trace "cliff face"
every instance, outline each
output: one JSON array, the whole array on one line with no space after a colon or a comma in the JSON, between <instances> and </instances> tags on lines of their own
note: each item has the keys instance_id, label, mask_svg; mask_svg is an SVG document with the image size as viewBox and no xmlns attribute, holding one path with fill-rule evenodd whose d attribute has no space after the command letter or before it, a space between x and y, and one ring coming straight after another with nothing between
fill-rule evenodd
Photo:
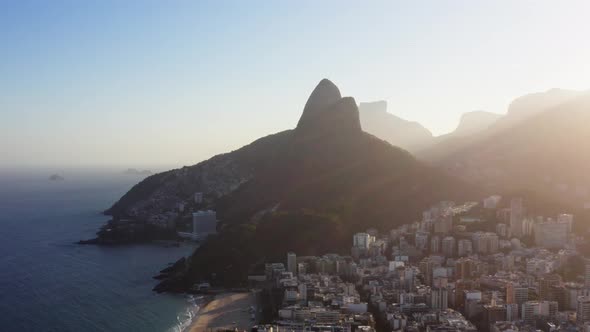
<instances>
[{"instance_id":1,"label":"cliff face","mask_svg":"<svg viewBox=\"0 0 590 332\"><path fill-rule=\"evenodd\" d=\"M463 114L461 118L458 126L455 131L447 136L458 136L463 137L477 133L487 129L491 126L502 117L502 115L483 111L474 111Z\"/></svg>"},{"instance_id":2,"label":"cliff face","mask_svg":"<svg viewBox=\"0 0 590 332\"><path fill-rule=\"evenodd\" d=\"M387 112L387 102L383 101L377 101L375 102L364 102L359 104L360 117L363 130L376 136L386 141L395 146L414 152L429 146L434 143L434 138L431 132L420 124L416 122L408 121Z\"/></svg>"}]
</instances>

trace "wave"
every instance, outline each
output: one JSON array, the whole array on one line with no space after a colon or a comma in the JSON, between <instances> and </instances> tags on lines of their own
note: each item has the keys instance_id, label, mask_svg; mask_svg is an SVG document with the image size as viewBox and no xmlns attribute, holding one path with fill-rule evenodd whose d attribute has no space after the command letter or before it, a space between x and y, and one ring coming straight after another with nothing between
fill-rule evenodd
<instances>
[{"instance_id":1,"label":"wave","mask_svg":"<svg viewBox=\"0 0 590 332\"><path fill-rule=\"evenodd\" d=\"M188 305L185 310L177 315L177 322L174 326L167 330L167 332L188 332L192 324L196 319L204 299L202 296L196 297L192 295L188 295L186 297Z\"/></svg>"}]
</instances>

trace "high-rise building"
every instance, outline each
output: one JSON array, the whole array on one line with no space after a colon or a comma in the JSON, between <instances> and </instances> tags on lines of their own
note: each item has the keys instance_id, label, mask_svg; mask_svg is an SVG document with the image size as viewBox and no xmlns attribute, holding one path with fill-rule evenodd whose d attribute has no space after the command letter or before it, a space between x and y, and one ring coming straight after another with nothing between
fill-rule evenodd
<instances>
[{"instance_id":1,"label":"high-rise building","mask_svg":"<svg viewBox=\"0 0 590 332\"><path fill-rule=\"evenodd\" d=\"M435 236L432 237L430 243L430 249L431 253L436 253L440 252L440 237L435 235Z\"/></svg>"},{"instance_id":2,"label":"high-rise building","mask_svg":"<svg viewBox=\"0 0 590 332\"><path fill-rule=\"evenodd\" d=\"M427 285L431 285L433 280L433 272L435 268L440 266L441 264L435 260L430 257L426 257L420 261L419 266L420 272L423 274L425 282Z\"/></svg>"},{"instance_id":3,"label":"high-rise building","mask_svg":"<svg viewBox=\"0 0 590 332\"><path fill-rule=\"evenodd\" d=\"M536 245L540 247L549 248L553 249L562 247L568 243L569 231L568 232L569 224L565 222L557 222L551 220L538 223L534 224L534 236Z\"/></svg>"},{"instance_id":4,"label":"high-rise building","mask_svg":"<svg viewBox=\"0 0 590 332\"><path fill-rule=\"evenodd\" d=\"M437 310L446 310L448 307L448 287L446 278L435 278L433 283L433 287L431 290L431 305L432 309Z\"/></svg>"},{"instance_id":5,"label":"high-rise building","mask_svg":"<svg viewBox=\"0 0 590 332\"><path fill-rule=\"evenodd\" d=\"M427 248L428 244L428 239L429 233L425 232L420 232L420 231L415 233L415 245L417 249L424 250Z\"/></svg>"},{"instance_id":6,"label":"high-rise building","mask_svg":"<svg viewBox=\"0 0 590 332\"><path fill-rule=\"evenodd\" d=\"M473 250L478 253L487 254L492 254L498 252L499 242L499 238L497 234L489 232L476 232L472 234Z\"/></svg>"},{"instance_id":7,"label":"high-rise building","mask_svg":"<svg viewBox=\"0 0 590 332\"><path fill-rule=\"evenodd\" d=\"M444 215L443 215L435 221L434 226L434 232L440 234L446 234L450 232L452 230L453 226L453 222L452 215L450 214L446 214Z\"/></svg>"},{"instance_id":8,"label":"high-rise building","mask_svg":"<svg viewBox=\"0 0 590 332\"><path fill-rule=\"evenodd\" d=\"M559 216L558 214L557 221L559 223L564 223L568 225L568 233L571 233L572 231L574 216L570 214L560 214Z\"/></svg>"},{"instance_id":9,"label":"high-rise building","mask_svg":"<svg viewBox=\"0 0 590 332\"><path fill-rule=\"evenodd\" d=\"M206 211L200 211L192 213L193 233L200 238L206 237L211 234L216 234L217 223L216 212L214 211L208 210Z\"/></svg>"},{"instance_id":10,"label":"high-rise building","mask_svg":"<svg viewBox=\"0 0 590 332\"><path fill-rule=\"evenodd\" d=\"M298 286L299 299L305 303L307 300L307 284L303 283L300 283Z\"/></svg>"},{"instance_id":11,"label":"high-rise building","mask_svg":"<svg viewBox=\"0 0 590 332\"><path fill-rule=\"evenodd\" d=\"M483 306L484 313L485 327L489 332L490 325L494 324L499 321L506 321L507 312L506 311L506 307L502 305L494 304L490 304L488 305Z\"/></svg>"},{"instance_id":12,"label":"high-rise building","mask_svg":"<svg viewBox=\"0 0 590 332\"><path fill-rule=\"evenodd\" d=\"M590 262L586 262L585 267L585 275L584 273L585 279L585 287L586 289L590 289Z\"/></svg>"},{"instance_id":13,"label":"high-rise building","mask_svg":"<svg viewBox=\"0 0 590 332\"><path fill-rule=\"evenodd\" d=\"M538 301L528 301L524 303L523 302L521 312L522 320L526 322L528 324L533 324L534 322L535 316L539 316L540 310Z\"/></svg>"},{"instance_id":14,"label":"high-rise building","mask_svg":"<svg viewBox=\"0 0 590 332\"><path fill-rule=\"evenodd\" d=\"M456 279L471 279L473 270L474 270L474 261L468 258L460 258L456 260L455 265L455 275Z\"/></svg>"},{"instance_id":15,"label":"high-rise building","mask_svg":"<svg viewBox=\"0 0 590 332\"><path fill-rule=\"evenodd\" d=\"M456 310L463 310L465 303L466 296L466 292L472 289L476 289L478 285L475 280L458 279L455 283L455 298L454 302Z\"/></svg>"},{"instance_id":16,"label":"high-rise building","mask_svg":"<svg viewBox=\"0 0 590 332\"><path fill-rule=\"evenodd\" d=\"M496 209L502 197L498 195L493 195L489 197L488 197L483 200L483 207L486 209Z\"/></svg>"},{"instance_id":17,"label":"high-rise building","mask_svg":"<svg viewBox=\"0 0 590 332\"><path fill-rule=\"evenodd\" d=\"M194 195L194 202L197 204L201 204L203 201L203 193L201 192L195 192Z\"/></svg>"},{"instance_id":18,"label":"high-rise building","mask_svg":"<svg viewBox=\"0 0 590 332\"><path fill-rule=\"evenodd\" d=\"M529 289L527 286L523 286L519 285L514 287L514 292L515 302L520 305L529 300Z\"/></svg>"},{"instance_id":19,"label":"high-rise building","mask_svg":"<svg viewBox=\"0 0 590 332\"><path fill-rule=\"evenodd\" d=\"M297 261L296 254L292 252L289 252L287 255L287 271L293 273L291 274L296 275L297 273Z\"/></svg>"},{"instance_id":20,"label":"high-rise building","mask_svg":"<svg viewBox=\"0 0 590 332\"><path fill-rule=\"evenodd\" d=\"M515 321L519 319L518 316L519 309L518 311L519 304L513 303L511 304L507 304L505 305L506 309L506 320L509 321Z\"/></svg>"},{"instance_id":21,"label":"high-rise building","mask_svg":"<svg viewBox=\"0 0 590 332\"><path fill-rule=\"evenodd\" d=\"M538 292L540 300L554 300L551 295L552 295L552 287L560 285L562 281L561 277L557 274L547 274L539 278L539 283Z\"/></svg>"},{"instance_id":22,"label":"high-rise building","mask_svg":"<svg viewBox=\"0 0 590 332\"><path fill-rule=\"evenodd\" d=\"M369 234L367 233L355 233L353 237L353 246L358 248L362 248L367 250L369 249L372 242L376 239Z\"/></svg>"},{"instance_id":23,"label":"high-rise building","mask_svg":"<svg viewBox=\"0 0 590 332\"><path fill-rule=\"evenodd\" d=\"M554 285L550 287L549 292L549 298L551 301L555 301L558 303L558 307L564 310L568 308L569 307L568 296L568 291L564 285L558 284L560 285Z\"/></svg>"},{"instance_id":24,"label":"high-rise building","mask_svg":"<svg viewBox=\"0 0 590 332\"><path fill-rule=\"evenodd\" d=\"M496 234L501 237L504 238L508 236L508 228L506 224L502 223L498 223L496 226Z\"/></svg>"},{"instance_id":25,"label":"high-rise building","mask_svg":"<svg viewBox=\"0 0 590 332\"><path fill-rule=\"evenodd\" d=\"M590 296L581 296L578 298L577 313L577 321L578 323L582 323L590 321Z\"/></svg>"},{"instance_id":26,"label":"high-rise building","mask_svg":"<svg viewBox=\"0 0 590 332\"><path fill-rule=\"evenodd\" d=\"M523 234L523 220L525 216L524 213L523 198L514 198L511 200L510 215L510 231L511 237L521 237Z\"/></svg>"},{"instance_id":27,"label":"high-rise building","mask_svg":"<svg viewBox=\"0 0 590 332\"><path fill-rule=\"evenodd\" d=\"M539 312L540 316L554 318L557 316L558 312L558 303L555 301L541 301L539 305Z\"/></svg>"},{"instance_id":28,"label":"high-rise building","mask_svg":"<svg viewBox=\"0 0 590 332\"><path fill-rule=\"evenodd\" d=\"M578 301L578 297L583 296L590 295L590 292L585 288L583 284L573 283L569 282L564 284L566 291L567 304L564 306L559 308L570 310L577 310Z\"/></svg>"},{"instance_id":29,"label":"high-rise building","mask_svg":"<svg viewBox=\"0 0 590 332\"><path fill-rule=\"evenodd\" d=\"M446 236L442 241L442 253L447 257L452 257L454 256L455 248L455 239L450 236Z\"/></svg>"},{"instance_id":30,"label":"high-rise building","mask_svg":"<svg viewBox=\"0 0 590 332\"><path fill-rule=\"evenodd\" d=\"M505 302L507 304L514 304L516 303L515 292L515 288L513 283L511 282L507 282L505 288L506 295Z\"/></svg>"},{"instance_id":31,"label":"high-rise building","mask_svg":"<svg viewBox=\"0 0 590 332\"><path fill-rule=\"evenodd\" d=\"M517 317L519 313L522 316L522 304L528 301L529 297L529 290L527 286L516 285L510 282L506 286L506 304L515 304L517 308Z\"/></svg>"},{"instance_id":32,"label":"high-rise building","mask_svg":"<svg viewBox=\"0 0 590 332\"><path fill-rule=\"evenodd\" d=\"M556 318L558 311L558 306L557 302L553 301L526 301L522 306L522 320L528 324L532 324L537 316L541 317Z\"/></svg>"},{"instance_id":33,"label":"high-rise building","mask_svg":"<svg viewBox=\"0 0 590 332\"><path fill-rule=\"evenodd\" d=\"M467 239L462 239L458 241L458 248L457 253L459 257L469 256L473 252L472 241Z\"/></svg>"}]
</instances>

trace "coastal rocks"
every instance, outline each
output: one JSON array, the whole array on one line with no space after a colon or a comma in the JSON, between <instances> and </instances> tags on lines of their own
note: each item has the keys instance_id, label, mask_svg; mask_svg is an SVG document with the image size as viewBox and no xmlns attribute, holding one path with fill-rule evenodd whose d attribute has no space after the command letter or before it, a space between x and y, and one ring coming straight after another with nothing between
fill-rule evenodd
<instances>
[{"instance_id":1,"label":"coastal rocks","mask_svg":"<svg viewBox=\"0 0 590 332\"><path fill-rule=\"evenodd\" d=\"M163 280L155 286L152 290L158 293L186 293L188 288L186 279L182 276L175 276L173 277L167 278Z\"/></svg>"},{"instance_id":2,"label":"coastal rocks","mask_svg":"<svg viewBox=\"0 0 590 332\"><path fill-rule=\"evenodd\" d=\"M170 266L166 268L161 270L159 275L157 276L168 276L175 273L184 271L186 267L186 259L187 258L183 257Z\"/></svg>"},{"instance_id":3,"label":"coastal rocks","mask_svg":"<svg viewBox=\"0 0 590 332\"><path fill-rule=\"evenodd\" d=\"M185 293L189 291L191 284L187 275L188 260L184 256L174 263L166 268L162 269L159 274L152 278L160 281L152 290L158 293L168 292L169 293Z\"/></svg>"},{"instance_id":4,"label":"coastal rocks","mask_svg":"<svg viewBox=\"0 0 590 332\"><path fill-rule=\"evenodd\" d=\"M159 274L153 277L153 279L162 280L152 289L158 293L165 292L170 292L177 293L186 292L187 288L186 280L185 276L187 265L187 261L185 257L182 257L173 264L166 268L161 270Z\"/></svg>"},{"instance_id":5,"label":"coastal rocks","mask_svg":"<svg viewBox=\"0 0 590 332\"><path fill-rule=\"evenodd\" d=\"M121 245L139 243L148 243L157 240L178 240L178 234L172 229L163 228L153 225L147 224L141 221L134 219L118 219L109 220L97 233L97 237L93 239L79 241L78 244L113 245Z\"/></svg>"}]
</instances>

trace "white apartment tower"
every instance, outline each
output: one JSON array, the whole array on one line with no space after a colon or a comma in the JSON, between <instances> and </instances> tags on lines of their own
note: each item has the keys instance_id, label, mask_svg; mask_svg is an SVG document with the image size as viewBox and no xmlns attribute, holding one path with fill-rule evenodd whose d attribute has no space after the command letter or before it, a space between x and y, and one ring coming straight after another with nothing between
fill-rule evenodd
<instances>
[{"instance_id":1,"label":"white apartment tower","mask_svg":"<svg viewBox=\"0 0 590 332\"><path fill-rule=\"evenodd\" d=\"M289 252L287 255L287 268L288 272L290 272L294 275L298 274L297 273L297 261L296 254L292 252Z\"/></svg>"},{"instance_id":2,"label":"white apartment tower","mask_svg":"<svg viewBox=\"0 0 590 332\"><path fill-rule=\"evenodd\" d=\"M590 296L581 296L578 298L577 317L577 322L580 323L586 322L590 321Z\"/></svg>"},{"instance_id":3,"label":"white apartment tower","mask_svg":"<svg viewBox=\"0 0 590 332\"><path fill-rule=\"evenodd\" d=\"M510 215L510 232L512 237L521 237L523 234L523 225L524 213L523 198L514 198L511 200Z\"/></svg>"}]
</instances>

